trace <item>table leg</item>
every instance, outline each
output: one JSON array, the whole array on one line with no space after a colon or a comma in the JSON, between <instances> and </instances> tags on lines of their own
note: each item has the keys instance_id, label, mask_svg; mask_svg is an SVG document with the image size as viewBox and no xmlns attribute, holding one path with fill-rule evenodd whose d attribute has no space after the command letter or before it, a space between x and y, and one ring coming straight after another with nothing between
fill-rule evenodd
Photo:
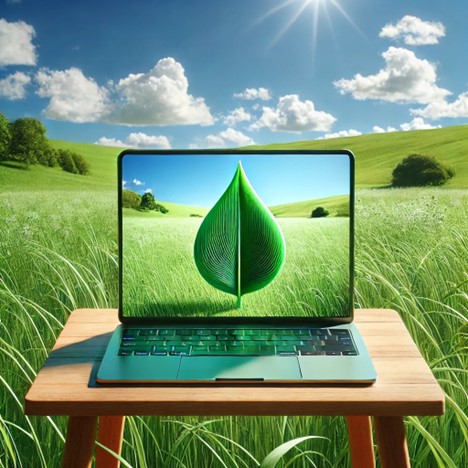
<instances>
[{"instance_id":1,"label":"table leg","mask_svg":"<svg viewBox=\"0 0 468 468\"><path fill-rule=\"evenodd\" d=\"M100 416L99 421L98 442L100 443L114 452L120 455L122 445L125 420L125 416ZM114 468L118 468L120 464L119 460L98 445L96 448L96 467Z\"/></svg>"},{"instance_id":2,"label":"table leg","mask_svg":"<svg viewBox=\"0 0 468 468\"><path fill-rule=\"evenodd\" d=\"M69 416L66 441L63 459L63 468L90 468L92 461L95 442L96 432L97 417L93 416Z\"/></svg>"},{"instance_id":3,"label":"table leg","mask_svg":"<svg viewBox=\"0 0 468 468\"><path fill-rule=\"evenodd\" d=\"M374 424L376 435L378 451L382 468L410 468L410 463L403 418L399 416L374 416Z\"/></svg>"},{"instance_id":4,"label":"table leg","mask_svg":"<svg viewBox=\"0 0 468 468\"><path fill-rule=\"evenodd\" d=\"M373 446L371 421L369 416L346 416L347 424L352 466L362 468L375 468L375 462Z\"/></svg>"}]
</instances>

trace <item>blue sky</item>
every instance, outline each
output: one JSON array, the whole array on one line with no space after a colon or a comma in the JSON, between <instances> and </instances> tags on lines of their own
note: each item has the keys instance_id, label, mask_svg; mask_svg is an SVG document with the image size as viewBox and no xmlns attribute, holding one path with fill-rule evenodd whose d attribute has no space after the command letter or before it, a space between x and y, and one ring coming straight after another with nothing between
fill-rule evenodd
<instances>
[{"instance_id":1,"label":"blue sky","mask_svg":"<svg viewBox=\"0 0 468 468\"><path fill-rule=\"evenodd\" d=\"M148 191L154 194L157 200L201 207L211 208L227 188L233 177L240 161L251 184L264 203L269 206L308 200L337 195L349 194L350 181L349 156L341 154L332 155L271 155L267 157L246 155L179 156L173 155L165 156L131 155L124 156L122 165L123 187L142 194Z\"/></svg>"},{"instance_id":2,"label":"blue sky","mask_svg":"<svg viewBox=\"0 0 468 468\"><path fill-rule=\"evenodd\" d=\"M180 0L110 1L106 0L0 0L0 111L10 119L31 116L45 121L49 138L130 147L177 148L230 147L323 138L334 136L417 129L463 124L468 122L468 80L466 68L468 1L461 0Z\"/></svg>"}]
</instances>

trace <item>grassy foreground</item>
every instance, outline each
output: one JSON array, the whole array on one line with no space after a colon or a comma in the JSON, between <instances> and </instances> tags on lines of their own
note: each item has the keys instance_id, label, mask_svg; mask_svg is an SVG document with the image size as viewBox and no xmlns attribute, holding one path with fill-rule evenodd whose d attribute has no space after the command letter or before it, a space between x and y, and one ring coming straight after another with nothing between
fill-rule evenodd
<instances>
[{"instance_id":1,"label":"grassy foreground","mask_svg":"<svg viewBox=\"0 0 468 468\"><path fill-rule=\"evenodd\" d=\"M23 398L32 380L45 359L70 311L77 307L115 307L117 303L117 271L116 210L113 193L23 191L0 195L0 247L0 467L59 467L64 444L65 418L24 417ZM409 330L446 394L447 408L444 417L406 418L409 452L414 467L462 467L468 465L467 369L468 301L467 272L468 190L413 189L399 190L378 190L357 191L356 307L391 307L399 311ZM260 417L184 418L132 417L127 420L122 455L125 467L257 467L272 450L287 441L308 435L324 437L302 441L283 458L292 467L315 466L332 467L350 466L344 418L310 417Z\"/></svg>"},{"instance_id":2,"label":"grassy foreground","mask_svg":"<svg viewBox=\"0 0 468 468\"><path fill-rule=\"evenodd\" d=\"M271 284L255 293L243 295L242 310L236 308L236 296L219 291L206 282L196 268L193 252L195 238L203 218L124 217L124 230L123 281L125 294L123 303L125 315L142 317L161 316L199 317L244 316L305 316L344 315L348 309L347 297L349 285L348 272L341 268L349 256L348 243L348 230L349 218L279 218L278 222L284 235L286 244L286 259L281 271Z\"/></svg>"}]
</instances>

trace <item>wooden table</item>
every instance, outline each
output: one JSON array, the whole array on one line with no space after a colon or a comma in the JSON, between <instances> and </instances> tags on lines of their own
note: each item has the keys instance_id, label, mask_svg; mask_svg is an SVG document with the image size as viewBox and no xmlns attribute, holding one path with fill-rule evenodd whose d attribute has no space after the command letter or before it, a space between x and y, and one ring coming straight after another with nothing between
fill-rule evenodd
<instances>
[{"instance_id":1,"label":"wooden table","mask_svg":"<svg viewBox=\"0 0 468 468\"><path fill-rule=\"evenodd\" d=\"M377 445L382 466L394 468L410 466L403 417L407 415L442 415L444 411L444 395L396 312L382 309L356 310L355 320L372 357L378 374L378 381L372 386L328 385L287 385L287 392L284 385L212 385L202 386L176 385L109 387L95 383L95 375L110 336L118 322L116 309L80 309L72 313L55 346L25 398L25 413L29 415L69 415L68 429L63 464L67 467L91 467L96 437L98 441L115 452L120 453L125 415L314 415L345 416L347 420L353 467L375 467L370 416L373 416ZM100 467L118 467L118 461L102 448L96 447L96 464Z\"/></svg>"}]
</instances>

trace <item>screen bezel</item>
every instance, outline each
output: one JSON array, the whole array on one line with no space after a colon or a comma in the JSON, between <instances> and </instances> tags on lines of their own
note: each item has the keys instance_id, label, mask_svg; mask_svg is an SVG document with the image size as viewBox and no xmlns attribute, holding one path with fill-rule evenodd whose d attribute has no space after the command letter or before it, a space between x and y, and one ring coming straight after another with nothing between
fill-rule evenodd
<instances>
[{"instance_id":1,"label":"screen bezel","mask_svg":"<svg viewBox=\"0 0 468 468\"><path fill-rule=\"evenodd\" d=\"M118 317L120 322L124 324L143 324L147 323L156 324L161 326L171 324L176 325L187 324L198 325L202 324L210 326L243 324L256 325L284 325L286 320L288 325L299 326L325 326L350 323L354 317L354 244L355 180L355 156L350 150L254 150L216 149L194 150L133 150L129 149L121 152L117 158L118 168L118 273ZM349 246L349 275L350 283L348 292L349 304L348 315L336 317L247 317L240 316L232 317L130 317L124 315L123 306L122 276L123 267L122 242L123 222L122 199L122 162L124 157L135 155L152 155L156 156L165 155L191 155L196 156L213 155L322 155L345 155L349 156L350 170L349 186L350 200Z\"/></svg>"}]
</instances>

